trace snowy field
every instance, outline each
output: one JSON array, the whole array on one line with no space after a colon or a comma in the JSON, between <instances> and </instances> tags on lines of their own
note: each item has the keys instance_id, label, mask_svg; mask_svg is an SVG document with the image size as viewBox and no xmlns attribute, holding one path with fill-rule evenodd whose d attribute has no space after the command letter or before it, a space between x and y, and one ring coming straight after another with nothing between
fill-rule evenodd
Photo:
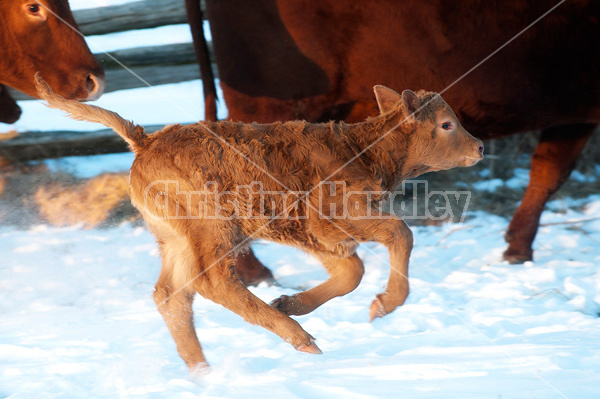
<instances>
[{"instance_id":1,"label":"snowy field","mask_svg":"<svg viewBox=\"0 0 600 399\"><path fill-rule=\"evenodd\" d=\"M0 398L261 398L451 398L568 398L572 399L597 398L600 385L600 250L600 219L581 226L585 234L573 230L571 225L542 226L536 244L536 260L519 267L500 262L507 220L479 212L464 224L414 228L416 242L411 264L412 293L404 307L373 323L368 323L368 307L375 294L383 289L389 270L386 248L373 244L360 246L359 253L366 263L366 275L356 292L333 300L311 314L296 318L315 338L324 355L310 355L298 352L272 333L244 322L240 317L198 296L195 304L196 328L213 371L202 379L191 379L151 298L160 263L152 235L145 229L127 224L108 229L86 231L75 228L55 228L42 225L23 231L0 227L0 252L3 258L0 270ZM276 278L284 288L262 286L252 290L265 301L322 282L327 276L314 259L292 249L262 242L254 246L258 257L273 269ZM583 211L545 212L543 223L589 218L600 214L600 195L587 198ZM554 210L565 205L552 203Z\"/></svg>"},{"instance_id":2,"label":"snowy field","mask_svg":"<svg viewBox=\"0 0 600 399\"><path fill-rule=\"evenodd\" d=\"M346 297L334 299L311 314L295 318L314 336L324 355L300 354L272 333L244 322L240 317L198 296L194 306L197 332L213 371L201 378L191 378L151 297L161 265L153 236L145 228L126 223L115 227L89 230L36 225L24 230L0 225L0 398L22 399L53 398L325 398L595 399L600 397L600 219L575 224L566 222L600 217L600 194L585 198L557 200L548 204L535 245L535 261L513 266L501 261L507 219L481 212L471 212L464 223L414 227L415 242L410 271L412 291L406 304L390 315L369 324L367 311L374 296L383 290L390 271L386 248L372 243L358 249L367 269L362 284ZM109 93L96 102L140 124L192 122L202 118L201 81ZM265 301L317 285L328 277L316 260L291 248L259 241L254 246L257 256L272 270L280 286L262 286L251 289ZM0 125L0 131L52 129L95 130L100 126L72 121L36 102L20 102L25 114L16 125ZM104 171L127 170L133 158L131 154L113 155L46 161L51 170L67 170L88 178ZM74 9L121 2L113 0L71 0ZM506 182L485 178L476 188L490 192ZM166 41L188 40L181 28L172 28ZM527 173L520 169L511 184L526 185ZM100 38L104 46L128 44L124 39ZM220 117L227 115L221 105Z\"/></svg>"}]
</instances>

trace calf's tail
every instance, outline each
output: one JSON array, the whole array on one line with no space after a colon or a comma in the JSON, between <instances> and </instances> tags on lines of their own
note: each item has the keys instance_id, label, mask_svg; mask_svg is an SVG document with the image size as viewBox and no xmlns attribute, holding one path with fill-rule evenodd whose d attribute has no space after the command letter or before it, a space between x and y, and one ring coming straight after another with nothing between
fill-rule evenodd
<instances>
[{"instance_id":1,"label":"calf's tail","mask_svg":"<svg viewBox=\"0 0 600 399\"><path fill-rule=\"evenodd\" d=\"M90 105L73 100L68 100L54 93L48 84L43 80L38 72L35 76L35 84L40 98L46 101L49 107L59 109L65 111L69 117L76 120L87 121L102 124L112 129L127 142L133 152L137 153L142 146L146 137L143 127L136 125L130 121L124 119L115 112L109 111L97 106Z\"/></svg>"}]
</instances>

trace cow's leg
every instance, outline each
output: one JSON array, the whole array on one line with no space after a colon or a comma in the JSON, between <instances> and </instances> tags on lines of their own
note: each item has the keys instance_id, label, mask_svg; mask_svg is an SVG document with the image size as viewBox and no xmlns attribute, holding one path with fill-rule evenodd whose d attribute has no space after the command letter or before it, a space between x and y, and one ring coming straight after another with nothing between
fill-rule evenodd
<instances>
[{"instance_id":1,"label":"cow's leg","mask_svg":"<svg viewBox=\"0 0 600 399\"><path fill-rule=\"evenodd\" d=\"M245 252L239 254L236 258L235 268L238 276L244 285L249 286L257 285L261 282L266 282L271 285L274 281L273 275L270 270L261 263L256 257L251 248L250 248Z\"/></svg>"},{"instance_id":2,"label":"cow's leg","mask_svg":"<svg viewBox=\"0 0 600 399\"><path fill-rule=\"evenodd\" d=\"M292 344L297 350L309 353L322 353L316 345L312 336L302 329L300 325L288 316L274 309L250 292L240 281L235 271L233 257L227 255L227 247L223 245L217 245L218 250L212 249L196 252L196 257L204 263L205 268L201 276L194 280L194 286L201 295L243 317L245 321L262 327L280 336L283 340Z\"/></svg>"},{"instance_id":3,"label":"cow's leg","mask_svg":"<svg viewBox=\"0 0 600 399\"><path fill-rule=\"evenodd\" d=\"M361 242L376 241L386 246L389 250L391 271L386 291L378 295L371 305L370 314L371 320L391 312L404 303L409 293L408 268L409 257L412 249L413 241L412 233L403 220L386 215L385 219L366 219L360 220L338 219L333 220L323 219L317 220L322 226L311 230L321 232L316 236L319 241L332 248L341 243L350 239ZM322 293L317 286L315 289L290 297L283 298L284 304L280 304L281 298L272 304L293 313L295 309L304 310L314 308L327 301L332 294ZM335 277L345 279L344 284L339 285L350 291L355 288L352 284L358 284L362 275L362 270L354 260L351 269L346 269L350 276L337 277L345 270L341 266L348 266L340 263L340 268ZM323 295L317 298L312 295L313 293ZM325 284L333 285L329 279ZM306 293L312 293L309 297L305 298ZM289 305L284 302L291 301Z\"/></svg>"},{"instance_id":4,"label":"cow's leg","mask_svg":"<svg viewBox=\"0 0 600 399\"><path fill-rule=\"evenodd\" d=\"M331 276L327 281L314 288L292 296L283 295L279 298L271 302L271 306L288 315L303 315L312 311L324 303L335 297L342 296L354 290L359 284L364 272L364 267L362 262L356 254L344 258L330 254L316 254L323 264Z\"/></svg>"},{"instance_id":5,"label":"cow's leg","mask_svg":"<svg viewBox=\"0 0 600 399\"><path fill-rule=\"evenodd\" d=\"M569 176L582 149L596 127L592 124L579 124L554 127L543 131L538 145L532 158L530 176L530 181L522 201L511 221L505 236L506 241L510 245L504 253L504 259L512 263L521 263L532 259L533 253L532 246L539 224L540 217L546 202L551 195L556 192L561 185Z\"/></svg>"}]
</instances>

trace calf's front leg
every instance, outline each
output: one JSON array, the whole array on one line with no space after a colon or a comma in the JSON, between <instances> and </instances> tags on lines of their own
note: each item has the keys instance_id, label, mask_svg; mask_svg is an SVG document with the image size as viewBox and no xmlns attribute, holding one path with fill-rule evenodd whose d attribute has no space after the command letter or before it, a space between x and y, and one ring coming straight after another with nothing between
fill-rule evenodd
<instances>
[{"instance_id":1,"label":"calf's front leg","mask_svg":"<svg viewBox=\"0 0 600 399\"><path fill-rule=\"evenodd\" d=\"M387 246L390 258L390 274L387 286L385 291L377 295L370 308L370 321L390 313L399 306L403 305L409 294L409 290L408 269L409 259L413 246L413 235L411 230L401 219L397 219L389 228L387 231L383 230L376 231L374 240Z\"/></svg>"},{"instance_id":2,"label":"calf's front leg","mask_svg":"<svg viewBox=\"0 0 600 399\"><path fill-rule=\"evenodd\" d=\"M413 236L411 231L402 219L396 218L386 214L383 219L365 219L361 220L317 218L313 223L320 224L311 230L319 241L330 247L334 247L341 243L350 240L362 242L376 241L384 245L389 249L391 271L386 290L378 295L371 305L370 312L370 320L388 314L404 303L409 293L408 268L409 259L413 244ZM330 299L334 297L343 295L355 289L360 281L363 271L362 262L354 255L346 259L330 260L335 262L330 265L324 262L332 277L321 285L305 292L289 297L285 296L274 301L272 305L287 314L306 314Z\"/></svg>"},{"instance_id":3,"label":"calf's front leg","mask_svg":"<svg viewBox=\"0 0 600 399\"><path fill-rule=\"evenodd\" d=\"M271 306L288 315L303 315L309 313L329 300L339 296L342 296L354 290L359 284L364 273L364 267L362 262L356 254L344 258L328 253L316 253L317 258L319 258L327 270L331 277L325 282L307 291L291 296L282 295L281 297L271 302Z\"/></svg>"}]
</instances>

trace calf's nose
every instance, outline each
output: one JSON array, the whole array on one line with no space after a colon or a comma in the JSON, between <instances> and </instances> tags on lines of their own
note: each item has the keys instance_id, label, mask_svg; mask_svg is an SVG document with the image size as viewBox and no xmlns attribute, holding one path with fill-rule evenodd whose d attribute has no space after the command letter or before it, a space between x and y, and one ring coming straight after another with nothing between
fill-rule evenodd
<instances>
[{"instance_id":1,"label":"calf's nose","mask_svg":"<svg viewBox=\"0 0 600 399\"><path fill-rule=\"evenodd\" d=\"M483 159L484 147L484 145L482 141L478 139L475 139L473 145L474 148L473 149L480 158L481 159Z\"/></svg>"}]
</instances>

